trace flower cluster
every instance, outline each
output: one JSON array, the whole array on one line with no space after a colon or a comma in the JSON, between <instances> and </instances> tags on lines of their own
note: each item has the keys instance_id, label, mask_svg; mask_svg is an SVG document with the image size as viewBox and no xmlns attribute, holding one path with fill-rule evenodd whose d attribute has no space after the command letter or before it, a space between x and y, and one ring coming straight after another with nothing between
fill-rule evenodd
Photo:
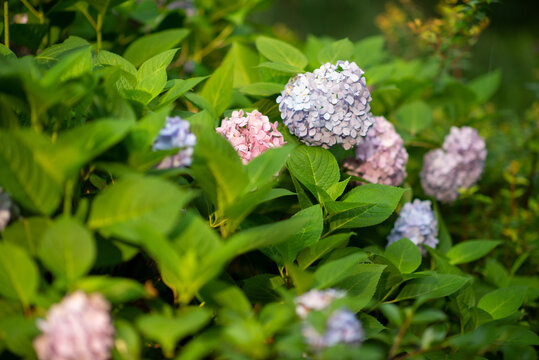
<instances>
[{"instance_id":1,"label":"flower cluster","mask_svg":"<svg viewBox=\"0 0 539 360\"><path fill-rule=\"evenodd\" d=\"M296 298L296 311L297 315L301 318L306 318L310 311L314 310L318 311L323 309L327 307L336 299L344 297L346 293L343 291L333 289L319 290L314 289L307 292Z\"/></svg>"},{"instance_id":2,"label":"flower cluster","mask_svg":"<svg viewBox=\"0 0 539 360\"><path fill-rule=\"evenodd\" d=\"M363 72L354 62L338 61L336 65L326 63L312 73L308 72L291 78L285 88L277 99L282 118L289 130L307 145L328 148L336 144L341 144L344 149L349 149L361 142L362 137L366 135L369 128L375 120L370 113L370 106L371 96L366 84Z\"/></svg>"},{"instance_id":3,"label":"flower cluster","mask_svg":"<svg viewBox=\"0 0 539 360\"><path fill-rule=\"evenodd\" d=\"M345 160L344 166L350 174L361 177L370 182L375 183L396 186L400 185L406 176L406 166L408 159L408 154L404 146L404 142L391 123L382 116L375 117L375 123L368 131L363 141L356 147L356 157Z\"/></svg>"},{"instance_id":4,"label":"flower cluster","mask_svg":"<svg viewBox=\"0 0 539 360\"><path fill-rule=\"evenodd\" d=\"M99 294L88 295L80 290L66 297L58 304L52 306L49 311L45 320L38 320L38 327L43 333L34 340L34 348L39 360L105 360L110 358L111 350L114 344L114 336L115 332L110 314L110 304Z\"/></svg>"},{"instance_id":5,"label":"flower cluster","mask_svg":"<svg viewBox=\"0 0 539 360\"><path fill-rule=\"evenodd\" d=\"M190 166L192 162L192 157L196 140L195 135L190 132L190 123L177 116L175 117L167 117L165 125L160 131L153 145L153 151L168 150L179 148L182 149L175 155L169 156L163 159L157 167L161 169L184 167Z\"/></svg>"},{"instance_id":6,"label":"flower cluster","mask_svg":"<svg viewBox=\"0 0 539 360\"><path fill-rule=\"evenodd\" d=\"M302 334L307 344L313 349L318 350L339 344L358 344L364 337L364 332L360 322L356 317L354 313L344 308L339 309L331 313L325 324L325 331L322 333L318 332L311 324L306 321L308 314L314 310L319 311L329 307L334 300L345 296L346 292L333 289L325 290L312 290L300 296L296 300L296 311L299 317L304 320L302 327Z\"/></svg>"},{"instance_id":7,"label":"flower cluster","mask_svg":"<svg viewBox=\"0 0 539 360\"><path fill-rule=\"evenodd\" d=\"M1 231L6 227L9 222L11 218L11 215L12 201L8 193L4 192L2 188L0 186L0 231Z\"/></svg>"},{"instance_id":8,"label":"flower cluster","mask_svg":"<svg viewBox=\"0 0 539 360\"><path fill-rule=\"evenodd\" d=\"M458 197L460 188L466 189L475 185L480 178L483 170L487 152L485 146L485 142L479 135L476 130L470 127L461 127L463 128L452 127L449 135L445 138L442 149L437 149L429 151L424 157L423 168L421 172L421 183L426 194L435 197L438 201L449 203L454 202Z\"/></svg>"},{"instance_id":9,"label":"flower cluster","mask_svg":"<svg viewBox=\"0 0 539 360\"><path fill-rule=\"evenodd\" d=\"M249 113L244 116L243 110L233 112L230 118L226 118L222 121L221 126L216 129L218 133L225 137L229 141L240 156L245 165L251 160L270 148L280 147L285 144L283 136L277 129L277 123L270 123L268 117L255 110Z\"/></svg>"},{"instance_id":10,"label":"flower cluster","mask_svg":"<svg viewBox=\"0 0 539 360\"><path fill-rule=\"evenodd\" d=\"M403 238L407 238L420 247L424 255L426 250L421 245L426 245L434 249L438 243L437 219L431 207L431 202L427 200L423 201L416 199L411 203L406 203L403 207L388 238L388 245Z\"/></svg>"}]
</instances>

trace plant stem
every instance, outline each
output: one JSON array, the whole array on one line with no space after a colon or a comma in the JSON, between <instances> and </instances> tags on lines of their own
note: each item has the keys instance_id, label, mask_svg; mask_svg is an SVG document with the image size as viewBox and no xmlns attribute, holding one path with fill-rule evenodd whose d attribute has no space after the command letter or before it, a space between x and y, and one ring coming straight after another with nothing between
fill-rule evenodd
<instances>
[{"instance_id":1,"label":"plant stem","mask_svg":"<svg viewBox=\"0 0 539 360\"><path fill-rule=\"evenodd\" d=\"M41 11L37 11L27 0L21 0L21 1L27 8L31 13L39 19L40 24L43 24L44 22L44 17L42 12ZM7 3L7 0L6 1Z\"/></svg>"},{"instance_id":2,"label":"plant stem","mask_svg":"<svg viewBox=\"0 0 539 360\"><path fill-rule=\"evenodd\" d=\"M401 343L411 323L411 322L413 315L412 313L408 313L407 315L406 313L406 318L397 335L391 348L388 356L387 359L393 359L397 353L399 349Z\"/></svg>"},{"instance_id":3,"label":"plant stem","mask_svg":"<svg viewBox=\"0 0 539 360\"><path fill-rule=\"evenodd\" d=\"M4 42L5 46L9 49L10 45L9 38L9 17L8 2L7 0L3 0L4 16Z\"/></svg>"},{"instance_id":4,"label":"plant stem","mask_svg":"<svg viewBox=\"0 0 539 360\"><path fill-rule=\"evenodd\" d=\"M101 12L97 17L97 26L96 30L97 36L97 46L96 51L98 55L102 45L102 31L101 31L104 20L104 16Z\"/></svg>"}]
</instances>

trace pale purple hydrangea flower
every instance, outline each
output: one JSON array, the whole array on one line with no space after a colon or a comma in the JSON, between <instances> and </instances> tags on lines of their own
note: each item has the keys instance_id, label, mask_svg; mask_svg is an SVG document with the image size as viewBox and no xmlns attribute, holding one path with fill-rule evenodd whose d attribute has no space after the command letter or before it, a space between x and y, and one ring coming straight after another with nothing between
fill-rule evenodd
<instances>
[{"instance_id":1,"label":"pale purple hydrangea flower","mask_svg":"<svg viewBox=\"0 0 539 360\"><path fill-rule=\"evenodd\" d=\"M221 122L221 126L216 129L218 133L227 139L241 157L243 164L247 164L251 160L270 148L282 147L285 144L283 136L277 129L277 122L271 123L268 118L256 110L246 114L245 117L243 110L233 112L230 118L226 118Z\"/></svg>"},{"instance_id":2,"label":"pale purple hydrangea flower","mask_svg":"<svg viewBox=\"0 0 539 360\"><path fill-rule=\"evenodd\" d=\"M194 148L196 144L196 136L190 132L190 126L189 122L177 116L175 117L167 117L165 125L160 131L154 142L153 147L153 151L170 150L178 148L179 152L175 155L168 156L161 161L156 168L161 169L186 167L191 165Z\"/></svg>"},{"instance_id":3,"label":"pale purple hydrangea flower","mask_svg":"<svg viewBox=\"0 0 539 360\"><path fill-rule=\"evenodd\" d=\"M302 334L307 344L316 350L320 350L324 348L333 346L339 344L359 344L363 339L365 335L361 323L357 318L354 313L346 309L339 309L332 313L326 323L325 332L321 334L311 325L307 323L302 325Z\"/></svg>"},{"instance_id":4,"label":"pale purple hydrangea flower","mask_svg":"<svg viewBox=\"0 0 539 360\"><path fill-rule=\"evenodd\" d=\"M296 305L296 311L297 315L301 318L306 318L311 310L315 310L319 311L324 309L330 305L335 299L341 298L345 296L346 292L344 291L329 288L331 289L319 290L314 289L307 292L299 296L295 299Z\"/></svg>"},{"instance_id":5,"label":"pale purple hydrangea flower","mask_svg":"<svg viewBox=\"0 0 539 360\"><path fill-rule=\"evenodd\" d=\"M455 201L458 197L460 188L467 189L476 184L480 178L483 170L487 153L485 146L485 142L479 135L476 130L470 127L461 127L463 128L452 127L450 133L446 137L442 149L437 149L429 151L424 157L423 168L421 172L421 183L426 194L432 196L441 202L450 203Z\"/></svg>"},{"instance_id":6,"label":"pale purple hydrangea flower","mask_svg":"<svg viewBox=\"0 0 539 360\"><path fill-rule=\"evenodd\" d=\"M403 238L407 238L420 247L424 255L426 251L422 245L426 245L434 249L438 243L437 219L431 207L431 202L427 200L423 201L416 199L411 203L407 203L403 206L391 232L388 237L388 245Z\"/></svg>"},{"instance_id":7,"label":"pale purple hydrangea flower","mask_svg":"<svg viewBox=\"0 0 539 360\"><path fill-rule=\"evenodd\" d=\"M374 119L370 113L370 106L371 96L361 69L354 62L338 61L336 65L329 63L324 64L313 72L307 72L291 78L285 88L277 99L282 119L292 134L296 135L301 141L310 146L320 146L328 148L336 144L342 145L344 149L349 149L361 142L363 136L365 136Z\"/></svg>"},{"instance_id":8,"label":"pale purple hydrangea flower","mask_svg":"<svg viewBox=\"0 0 539 360\"><path fill-rule=\"evenodd\" d=\"M87 294L81 291L76 291L63 299L60 303L52 306L49 310L45 320L38 320L37 326L43 332L34 341L33 345L39 360L105 360L110 358L114 342L115 331L110 314L110 304L99 294Z\"/></svg>"},{"instance_id":9,"label":"pale purple hydrangea flower","mask_svg":"<svg viewBox=\"0 0 539 360\"><path fill-rule=\"evenodd\" d=\"M361 177L372 183L396 186L400 185L406 176L406 166L408 159L408 154L404 146L404 142L391 123L382 116L378 116L373 126L369 129L365 138L356 148L356 157L347 159L344 164L349 174Z\"/></svg>"},{"instance_id":10,"label":"pale purple hydrangea flower","mask_svg":"<svg viewBox=\"0 0 539 360\"><path fill-rule=\"evenodd\" d=\"M2 187L0 187L0 232L1 230L2 232L9 222L11 218L11 210L13 206L13 204L11 198L8 193L3 191Z\"/></svg>"}]
</instances>

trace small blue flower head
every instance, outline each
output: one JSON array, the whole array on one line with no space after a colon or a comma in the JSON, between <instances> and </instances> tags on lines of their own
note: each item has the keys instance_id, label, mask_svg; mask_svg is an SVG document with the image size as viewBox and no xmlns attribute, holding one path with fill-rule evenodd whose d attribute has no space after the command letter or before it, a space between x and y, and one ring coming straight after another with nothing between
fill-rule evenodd
<instances>
[{"instance_id":1,"label":"small blue flower head","mask_svg":"<svg viewBox=\"0 0 539 360\"><path fill-rule=\"evenodd\" d=\"M196 144L196 136L189 131L190 123L177 116L175 117L166 117L166 123L159 133L153 145L153 151L158 151L175 149L177 148L181 150L175 155L169 156L162 160L157 168L162 169L184 167L190 166L192 162L193 149Z\"/></svg>"},{"instance_id":2,"label":"small blue flower head","mask_svg":"<svg viewBox=\"0 0 539 360\"><path fill-rule=\"evenodd\" d=\"M356 317L354 313L346 309L340 309L332 314L328 320L324 337L326 345L331 346L342 343L345 344L358 344L364 337L364 332L360 322Z\"/></svg>"},{"instance_id":3,"label":"small blue flower head","mask_svg":"<svg viewBox=\"0 0 539 360\"><path fill-rule=\"evenodd\" d=\"M411 203L406 203L403 207L388 238L388 245L403 238L407 238L420 247L425 254L425 250L422 245L427 245L434 249L438 243L437 220L431 206L431 202L427 200L423 201L416 199Z\"/></svg>"}]
</instances>

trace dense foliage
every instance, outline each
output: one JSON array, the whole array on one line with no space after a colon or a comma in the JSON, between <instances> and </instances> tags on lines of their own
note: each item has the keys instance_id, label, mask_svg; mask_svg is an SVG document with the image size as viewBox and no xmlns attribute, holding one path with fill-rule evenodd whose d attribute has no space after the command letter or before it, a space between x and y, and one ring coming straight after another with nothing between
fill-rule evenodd
<instances>
[{"instance_id":1,"label":"dense foliage","mask_svg":"<svg viewBox=\"0 0 539 360\"><path fill-rule=\"evenodd\" d=\"M384 34L355 41L309 36L305 42L289 43L268 28L248 21L248 14L271 4L263 0L138 1L132 0L4 0L0 54L0 357L33 359L302 359L536 359L539 286L539 205L537 163L539 148L539 101L517 123L503 123L502 109L489 101L498 89L502 73L495 71L467 80L460 64L488 21L484 12L490 1L443 1L441 17L403 25L388 15L377 19ZM515 152L520 160L508 162Z\"/></svg>"}]
</instances>

